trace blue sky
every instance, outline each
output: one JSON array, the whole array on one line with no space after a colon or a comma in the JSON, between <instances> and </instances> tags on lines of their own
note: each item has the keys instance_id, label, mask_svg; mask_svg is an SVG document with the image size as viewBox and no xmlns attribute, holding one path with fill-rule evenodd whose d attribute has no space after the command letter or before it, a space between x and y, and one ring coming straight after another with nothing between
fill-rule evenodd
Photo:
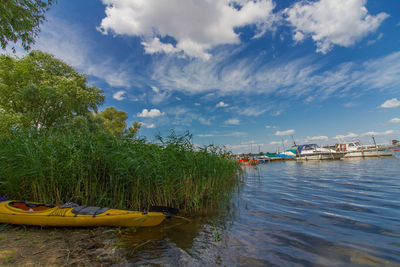
<instances>
[{"instance_id":1,"label":"blue sky","mask_svg":"<svg viewBox=\"0 0 400 267\"><path fill-rule=\"evenodd\" d=\"M179 133L189 129L196 145L224 145L233 152L272 151L290 147L292 135L297 143L310 142L321 144L333 144L341 140L360 139L369 145L373 133L379 143L387 143L389 139L400 139L400 2L396 0L323 0L318 1L276 0L111 0L95 1L62 0L50 10L34 48L51 53L87 75L92 83L105 91L106 99L103 109L110 106L129 112L128 124L137 121L144 123L139 134L153 141L155 134L167 135L172 128Z\"/></svg>"}]
</instances>

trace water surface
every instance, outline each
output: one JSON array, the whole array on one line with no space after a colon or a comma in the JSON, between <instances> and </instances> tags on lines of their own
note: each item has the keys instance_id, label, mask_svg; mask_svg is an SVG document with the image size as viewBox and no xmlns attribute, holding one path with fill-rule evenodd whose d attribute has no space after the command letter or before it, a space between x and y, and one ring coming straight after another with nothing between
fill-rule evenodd
<instances>
[{"instance_id":1,"label":"water surface","mask_svg":"<svg viewBox=\"0 0 400 267\"><path fill-rule=\"evenodd\" d=\"M182 220L174 219L158 227L138 230L124 235L122 239L130 264L135 265L191 266L349 266L400 266L400 160L398 156L393 157L362 159L349 159L337 161L275 162L252 167L246 167L246 175L239 191L233 195L230 204L205 216L197 216L189 223Z\"/></svg>"}]
</instances>

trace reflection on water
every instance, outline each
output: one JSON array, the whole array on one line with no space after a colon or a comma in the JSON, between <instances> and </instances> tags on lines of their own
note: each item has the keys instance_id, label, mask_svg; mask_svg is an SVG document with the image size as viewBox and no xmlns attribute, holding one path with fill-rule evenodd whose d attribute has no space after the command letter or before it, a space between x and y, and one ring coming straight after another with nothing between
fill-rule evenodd
<instances>
[{"instance_id":1,"label":"reflection on water","mask_svg":"<svg viewBox=\"0 0 400 267\"><path fill-rule=\"evenodd\" d=\"M329 266L400 266L400 160L396 156L386 158L356 159L336 161L296 162L274 162L256 167L246 167L247 176L240 188L239 192L233 196L229 207L216 211L212 214L192 218L190 223L176 218L158 227L139 229L135 232L125 233L121 239L131 265L194 266L213 266L217 265L236 266L302 266L306 265Z\"/></svg>"}]
</instances>

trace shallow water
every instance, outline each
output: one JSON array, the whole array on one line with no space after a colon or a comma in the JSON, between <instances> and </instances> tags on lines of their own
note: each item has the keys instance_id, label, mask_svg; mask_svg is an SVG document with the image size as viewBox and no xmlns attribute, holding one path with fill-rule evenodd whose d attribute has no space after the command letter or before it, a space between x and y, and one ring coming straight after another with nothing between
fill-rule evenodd
<instances>
[{"instance_id":1,"label":"shallow water","mask_svg":"<svg viewBox=\"0 0 400 267\"><path fill-rule=\"evenodd\" d=\"M229 206L206 216L196 216L190 223L177 219L173 219L158 227L139 229L135 232L125 233L121 239L129 261L133 265L192 266L212 266L216 265L233 266L400 266L400 156L394 157L340 160L341 161L276 162L246 168L246 175L239 192L234 194Z\"/></svg>"}]
</instances>

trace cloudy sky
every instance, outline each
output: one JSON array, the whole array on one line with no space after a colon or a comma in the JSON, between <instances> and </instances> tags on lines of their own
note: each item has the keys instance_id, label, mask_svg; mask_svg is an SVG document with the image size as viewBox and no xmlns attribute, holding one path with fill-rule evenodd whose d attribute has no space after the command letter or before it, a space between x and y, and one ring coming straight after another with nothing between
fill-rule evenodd
<instances>
[{"instance_id":1,"label":"cloudy sky","mask_svg":"<svg viewBox=\"0 0 400 267\"><path fill-rule=\"evenodd\" d=\"M398 0L233 0L101 0L95 1L62 0L48 12L48 21L44 23L35 48L52 53L88 76L91 83L105 90L106 101L102 109L112 106L129 113L128 124L137 121L144 123L139 134L153 141L155 134L167 135L171 128L179 133L188 130L193 134L195 143L201 145L213 144L226 146L234 152L260 151L273 151L289 147L293 136L297 143L310 142L321 144L333 144L339 140L361 139L365 144L372 143L371 134L381 143L387 143L389 139L400 139L400 4Z\"/></svg>"}]
</instances>

